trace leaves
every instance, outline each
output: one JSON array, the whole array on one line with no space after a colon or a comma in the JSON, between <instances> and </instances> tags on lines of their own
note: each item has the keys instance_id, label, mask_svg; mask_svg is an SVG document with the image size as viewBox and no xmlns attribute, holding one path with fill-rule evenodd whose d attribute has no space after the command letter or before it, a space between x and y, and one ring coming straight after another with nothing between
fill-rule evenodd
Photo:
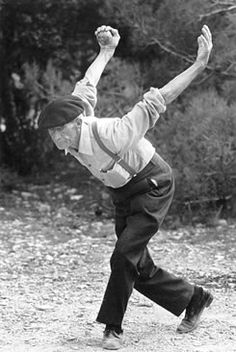
<instances>
[{"instance_id":1,"label":"leaves","mask_svg":"<svg viewBox=\"0 0 236 352\"><path fill-rule=\"evenodd\" d=\"M176 176L177 185L176 192L176 196L180 202L184 202L184 194L186 195L186 199L191 201L204 199L226 199L227 203L227 197L234 197L234 189L236 169L234 165L235 155L236 126L235 121L235 108L234 104L231 105L214 90L209 90L193 95L189 95L187 99L187 104L184 111L180 111L178 106L175 106L175 112L171 111L167 112L167 119L156 128L156 140L160 149L166 152L166 156L177 171ZM209 212L210 208L209 204L202 202L202 210L206 206Z\"/></svg>"}]
</instances>

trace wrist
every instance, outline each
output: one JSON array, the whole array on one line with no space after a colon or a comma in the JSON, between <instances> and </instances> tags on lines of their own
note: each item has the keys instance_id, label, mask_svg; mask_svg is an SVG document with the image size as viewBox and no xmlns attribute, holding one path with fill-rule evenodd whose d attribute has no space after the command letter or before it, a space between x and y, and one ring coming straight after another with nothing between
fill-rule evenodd
<instances>
[{"instance_id":1,"label":"wrist","mask_svg":"<svg viewBox=\"0 0 236 352\"><path fill-rule=\"evenodd\" d=\"M101 54L109 56L113 56L115 51L115 47L100 47L100 52Z\"/></svg>"},{"instance_id":2,"label":"wrist","mask_svg":"<svg viewBox=\"0 0 236 352\"><path fill-rule=\"evenodd\" d=\"M193 65L194 65L196 69L200 72L204 70L206 68L207 64L204 62L200 60L196 59L196 60Z\"/></svg>"}]
</instances>

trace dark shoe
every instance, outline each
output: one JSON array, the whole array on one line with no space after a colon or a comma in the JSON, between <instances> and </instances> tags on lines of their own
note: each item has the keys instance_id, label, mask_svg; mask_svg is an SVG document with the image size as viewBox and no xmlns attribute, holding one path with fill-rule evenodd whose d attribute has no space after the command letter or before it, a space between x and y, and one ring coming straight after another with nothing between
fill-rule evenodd
<instances>
[{"instance_id":1,"label":"dark shoe","mask_svg":"<svg viewBox=\"0 0 236 352\"><path fill-rule=\"evenodd\" d=\"M123 344L122 339L122 333L118 333L113 329L105 329L104 334L102 346L104 349L113 350L117 350L121 348L122 348Z\"/></svg>"},{"instance_id":2,"label":"dark shoe","mask_svg":"<svg viewBox=\"0 0 236 352\"><path fill-rule=\"evenodd\" d=\"M191 300L186 309L185 317L184 318L178 327L177 330L178 333L186 333L190 332L196 328L197 327L204 309L207 307L209 307L213 300L213 295L201 287L196 286L195 289L193 296Z\"/></svg>"}]
</instances>

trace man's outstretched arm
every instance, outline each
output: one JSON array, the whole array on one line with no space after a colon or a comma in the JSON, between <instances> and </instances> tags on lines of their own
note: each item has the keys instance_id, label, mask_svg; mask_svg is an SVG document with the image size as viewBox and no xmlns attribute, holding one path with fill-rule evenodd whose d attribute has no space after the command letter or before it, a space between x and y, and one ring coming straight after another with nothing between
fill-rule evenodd
<instances>
[{"instance_id":1,"label":"man's outstretched arm","mask_svg":"<svg viewBox=\"0 0 236 352\"><path fill-rule=\"evenodd\" d=\"M159 90L161 94L164 99L166 104L170 103L178 97L200 73L204 70L207 65L211 51L213 46L212 41L212 36L208 26L204 25L202 29L202 34L198 38L198 48L197 57L194 63L186 70L172 80Z\"/></svg>"},{"instance_id":2,"label":"man's outstretched arm","mask_svg":"<svg viewBox=\"0 0 236 352\"><path fill-rule=\"evenodd\" d=\"M100 47L100 51L98 55L91 65L90 65L85 74L85 78L87 78L92 85L97 86L101 76L106 66L109 61L113 56L116 48L119 42L120 38L119 34L117 30L109 26L101 26L96 30L95 34L97 38L98 43Z\"/></svg>"}]
</instances>

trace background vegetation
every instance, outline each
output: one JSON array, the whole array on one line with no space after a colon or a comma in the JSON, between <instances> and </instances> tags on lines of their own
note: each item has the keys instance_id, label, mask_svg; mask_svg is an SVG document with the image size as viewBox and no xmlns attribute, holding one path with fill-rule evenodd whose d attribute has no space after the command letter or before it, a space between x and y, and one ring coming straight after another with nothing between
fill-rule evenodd
<instances>
[{"instance_id":1,"label":"background vegetation","mask_svg":"<svg viewBox=\"0 0 236 352\"><path fill-rule=\"evenodd\" d=\"M99 101L96 112L98 116L123 116L150 86L160 87L191 64L194 60L197 48L197 37L203 24L207 23L212 31L214 42L214 48L209 65L205 71L177 101L173 103L154 129L147 134L161 154L167 159L175 170L177 186L174 210L180 213L187 208L190 213L196 209L204 212L208 208L213 209L217 214L226 208L230 214L236 215L236 49L236 1L214 0L126 0L0 0L0 169L2 182L6 182L9 177L3 170L3 165L22 175L46 171L55 166L55 159L61 158L59 152L55 151L47 135L38 131L36 120L41 107L53 96L60 95L71 91L75 82L83 76L85 70L96 55L98 48L93 33L98 26L103 24L112 25L120 30L121 40L115 57L107 68L99 85Z\"/></svg>"}]
</instances>

